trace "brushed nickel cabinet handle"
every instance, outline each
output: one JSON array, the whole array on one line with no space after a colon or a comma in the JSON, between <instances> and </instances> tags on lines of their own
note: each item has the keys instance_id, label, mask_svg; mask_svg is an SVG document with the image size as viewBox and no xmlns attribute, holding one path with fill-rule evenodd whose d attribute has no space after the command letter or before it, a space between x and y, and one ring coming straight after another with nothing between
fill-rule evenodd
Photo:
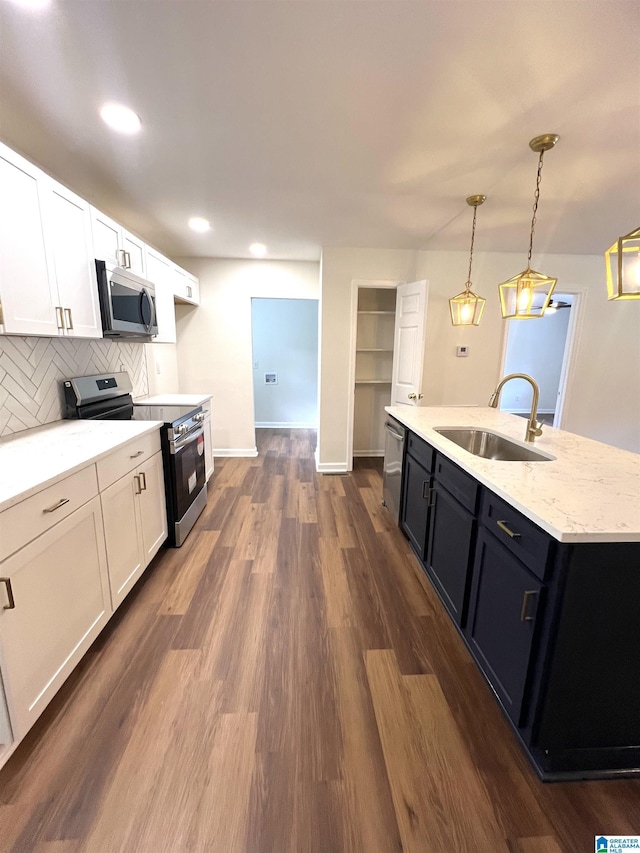
<instances>
[{"instance_id":1,"label":"brushed nickel cabinet handle","mask_svg":"<svg viewBox=\"0 0 640 853\"><path fill-rule=\"evenodd\" d=\"M3 605L3 609L8 610L15 609L15 602L12 590L11 582L10 578L0 577L0 582L4 583L6 588L9 605Z\"/></svg>"},{"instance_id":2,"label":"brushed nickel cabinet handle","mask_svg":"<svg viewBox=\"0 0 640 853\"><path fill-rule=\"evenodd\" d=\"M64 314L66 315L67 327L69 330L73 330L74 328L72 316L72 312L70 308L64 308Z\"/></svg>"},{"instance_id":3,"label":"brushed nickel cabinet handle","mask_svg":"<svg viewBox=\"0 0 640 853\"><path fill-rule=\"evenodd\" d=\"M136 495L140 495L142 491L140 481L140 479L138 475L134 475L134 480L136 484L137 489L135 493Z\"/></svg>"},{"instance_id":4,"label":"brushed nickel cabinet handle","mask_svg":"<svg viewBox=\"0 0 640 853\"><path fill-rule=\"evenodd\" d=\"M117 257L119 266L126 268L126 252L122 249L117 249Z\"/></svg>"},{"instance_id":5,"label":"brushed nickel cabinet handle","mask_svg":"<svg viewBox=\"0 0 640 853\"><path fill-rule=\"evenodd\" d=\"M496 522L498 527L506 533L509 537L516 539L521 537L521 534L513 531L509 528L504 520L497 520Z\"/></svg>"},{"instance_id":6,"label":"brushed nickel cabinet handle","mask_svg":"<svg viewBox=\"0 0 640 853\"><path fill-rule=\"evenodd\" d=\"M52 513L54 512L69 502L70 499L62 498L55 504L50 507L42 509L42 513Z\"/></svg>"},{"instance_id":7,"label":"brushed nickel cabinet handle","mask_svg":"<svg viewBox=\"0 0 640 853\"><path fill-rule=\"evenodd\" d=\"M135 453L131 455L130 454L130 459L134 459L139 457L139 456L143 455L144 451L142 450L140 450Z\"/></svg>"},{"instance_id":8,"label":"brushed nickel cabinet handle","mask_svg":"<svg viewBox=\"0 0 640 853\"><path fill-rule=\"evenodd\" d=\"M125 254L126 262L126 266L127 270L132 268L131 261L131 256L129 251L125 251L124 254Z\"/></svg>"},{"instance_id":9,"label":"brushed nickel cabinet handle","mask_svg":"<svg viewBox=\"0 0 640 853\"><path fill-rule=\"evenodd\" d=\"M61 306L55 306L56 315L57 319L57 328L64 331L65 327L63 309Z\"/></svg>"},{"instance_id":10,"label":"brushed nickel cabinet handle","mask_svg":"<svg viewBox=\"0 0 640 853\"><path fill-rule=\"evenodd\" d=\"M528 590L524 592L521 610L520 619L521 622L534 621L534 616L527 615L528 607L528 603L531 597L538 594L536 590Z\"/></svg>"},{"instance_id":11,"label":"brushed nickel cabinet handle","mask_svg":"<svg viewBox=\"0 0 640 853\"><path fill-rule=\"evenodd\" d=\"M141 471L139 475L140 480L141 484L141 489L142 491L147 490L146 480L146 476L144 472Z\"/></svg>"},{"instance_id":12,"label":"brushed nickel cabinet handle","mask_svg":"<svg viewBox=\"0 0 640 853\"><path fill-rule=\"evenodd\" d=\"M423 499L428 499L429 497L429 491L431 491L427 488L428 486L428 480L423 481L422 495Z\"/></svg>"}]
</instances>

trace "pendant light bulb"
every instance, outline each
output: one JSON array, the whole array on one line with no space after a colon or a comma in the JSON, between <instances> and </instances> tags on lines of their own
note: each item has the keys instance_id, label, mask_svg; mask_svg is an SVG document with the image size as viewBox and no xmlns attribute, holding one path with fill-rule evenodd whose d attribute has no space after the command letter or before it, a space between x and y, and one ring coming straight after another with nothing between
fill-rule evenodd
<instances>
[{"instance_id":1,"label":"pendant light bulb","mask_svg":"<svg viewBox=\"0 0 640 853\"><path fill-rule=\"evenodd\" d=\"M556 134L545 134L530 140L529 147L539 155L538 168L531 226L527 268L520 273L499 285L499 292L503 319L533 319L542 317L549 304L557 279L531 269L531 261L533 242L539 198L544 153L554 147L559 138Z\"/></svg>"},{"instance_id":2,"label":"pendant light bulb","mask_svg":"<svg viewBox=\"0 0 640 853\"><path fill-rule=\"evenodd\" d=\"M464 291L449 299L451 321L454 326L475 326L479 325L485 306L486 300L472 292L471 274L476 223L477 209L487 198L483 195L473 195L466 199L468 205L474 208L470 251L468 275Z\"/></svg>"}]
</instances>

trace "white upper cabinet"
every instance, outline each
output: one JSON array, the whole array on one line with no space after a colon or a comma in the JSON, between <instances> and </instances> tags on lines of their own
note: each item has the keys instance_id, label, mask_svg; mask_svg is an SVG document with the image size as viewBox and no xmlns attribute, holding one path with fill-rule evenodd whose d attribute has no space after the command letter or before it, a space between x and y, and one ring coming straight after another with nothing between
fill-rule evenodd
<instances>
[{"instance_id":1,"label":"white upper cabinet","mask_svg":"<svg viewBox=\"0 0 640 853\"><path fill-rule=\"evenodd\" d=\"M199 279L174 263L173 267L174 293L176 301L197 305L200 305L199 288Z\"/></svg>"},{"instance_id":2,"label":"white upper cabinet","mask_svg":"<svg viewBox=\"0 0 640 853\"><path fill-rule=\"evenodd\" d=\"M60 312L56 312L57 291L54 278L49 269L50 264L44 232L41 201L43 172L4 146L0 144L0 296L5 333L57 336L61 325Z\"/></svg>"},{"instance_id":3,"label":"white upper cabinet","mask_svg":"<svg viewBox=\"0 0 640 853\"><path fill-rule=\"evenodd\" d=\"M87 203L6 147L0 146L0 293L5 333L54 336L102 337L90 223L90 209Z\"/></svg>"},{"instance_id":4,"label":"white upper cabinet","mask_svg":"<svg viewBox=\"0 0 640 853\"><path fill-rule=\"evenodd\" d=\"M155 286L156 309L158 328L158 334L154 338L154 342L167 343L176 343L176 323L173 284L173 264L169 259L147 246L146 253L146 261L147 277Z\"/></svg>"},{"instance_id":5,"label":"white upper cabinet","mask_svg":"<svg viewBox=\"0 0 640 853\"><path fill-rule=\"evenodd\" d=\"M45 196L46 203L44 207L45 232L50 240L51 254L58 293L66 333L78 337L102 337L102 329L92 242L90 205L69 190L53 180L47 180L48 190Z\"/></svg>"},{"instance_id":6,"label":"white upper cabinet","mask_svg":"<svg viewBox=\"0 0 640 853\"><path fill-rule=\"evenodd\" d=\"M146 247L143 241L129 232L112 219L94 208L91 208L92 214L92 220L93 238L95 257L106 262L107 266L118 266L130 270L139 276L146 277L145 251Z\"/></svg>"}]
</instances>

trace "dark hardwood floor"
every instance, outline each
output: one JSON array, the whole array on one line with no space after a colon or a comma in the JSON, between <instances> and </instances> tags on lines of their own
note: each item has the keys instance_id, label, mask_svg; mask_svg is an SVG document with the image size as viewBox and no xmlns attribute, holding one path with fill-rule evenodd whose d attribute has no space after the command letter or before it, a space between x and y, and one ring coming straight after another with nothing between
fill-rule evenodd
<instances>
[{"instance_id":1,"label":"dark hardwood floor","mask_svg":"<svg viewBox=\"0 0 640 853\"><path fill-rule=\"evenodd\" d=\"M244 853L389 853L393 851L551 853L594 850L594 835L640 833L640 782L627 780L545 785L536 779L488 688L422 574L406 540L381 507L380 461L360 460L351 476L317 476L313 460L314 433L303 431L259 430L259 458L218 460L206 510L183 548L161 553L0 775L0 850L18 853Z\"/></svg>"}]
</instances>

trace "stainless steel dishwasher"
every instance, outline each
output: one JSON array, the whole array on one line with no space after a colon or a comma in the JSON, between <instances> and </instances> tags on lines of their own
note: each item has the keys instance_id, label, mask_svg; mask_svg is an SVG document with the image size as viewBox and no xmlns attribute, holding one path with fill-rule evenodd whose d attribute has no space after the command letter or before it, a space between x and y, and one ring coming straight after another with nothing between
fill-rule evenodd
<instances>
[{"instance_id":1,"label":"stainless steel dishwasher","mask_svg":"<svg viewBox=\"0 0 640 853\"><path fill-rule=\"evenodd\" d=\"M383 473L383 504L387 507L395 522L399 523L400 513L402 469L406 432L405 428L393 418L387 416L385 423L385 449Z\"/></svg>"}]
</instances>

